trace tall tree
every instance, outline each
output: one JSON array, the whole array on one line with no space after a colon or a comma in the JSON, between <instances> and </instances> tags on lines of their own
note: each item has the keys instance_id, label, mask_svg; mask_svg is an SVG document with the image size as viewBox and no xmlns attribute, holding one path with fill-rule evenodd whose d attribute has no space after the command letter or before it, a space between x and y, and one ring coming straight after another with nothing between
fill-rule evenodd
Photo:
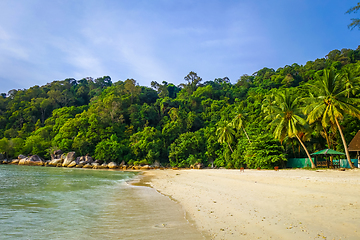
<instances>
[{"instance_id":1,"label":"tall tree","mask_svg":"<svg viewBox=\"0 0 360 240\"><path fill-rule=\"evenodd\" d=\"M247 115L243 112L239 112L241 113L237 113L234 119L233 119L231 124L238 130L242 129L244 132L249 142L250 143L251 143L250 139L246 131L244 126L245 124L245 115Z\"/></svg>"},{"instance_id":2,"label":"tall tree","mask_svg":"<svg viewBox=\"0 0 360 240\"><path fill-rule=\"evenodd\" d=\"M231 123L226 122L222 122L218 128L217 127L217 132L216 132L219 138L218 137L218 142L222 144L225 143L227 143L231 151L232 153L233 151L233 149L232 149L230 144L232 143L234 139L233 137L234 133L233 128L231 124Z\"/></svg>"},{"instance_id":3,"label":"tall tree","mask_svg":"<svg viewBox=\"0 0 360 240\"><path fill-rule=\"evenodd\" d=\"M307 125L306 120L305 120L301 110L300 97L295 97L286 90L283 92L276 94L274 103L271 106L271 113L264 118L273 120L269 125L275 127L274 132L274 137L282 141L287 137L291 138L296 137L304 149L311 163L311 167L315 169L315 165L306 147L303 142L299 136L299 133L303 132Z\"/></svg>"},{"instance_id":4,"label":"tall tree","mask_svg":"<svg viewBox=\"0 0 360 240\"><path fill-rule=\"evenodd\" d=\"M330 126L336 124L343 142L345 152L350 166L353 167L351 161L345 138L338 120L343 119L345 113L360 119L360 110L354 105L360 101L354 98L347 97L349 92L353 90L352 86L347 86L341 75L335 73L334 69L327 70L325 69L322 77L312 85L310 85L311 89L315 94L306 99L310 102L305 109L305 113L309 113L307 119L310 124L319 119L324 127Z\"/></svg>"}]
</instances>

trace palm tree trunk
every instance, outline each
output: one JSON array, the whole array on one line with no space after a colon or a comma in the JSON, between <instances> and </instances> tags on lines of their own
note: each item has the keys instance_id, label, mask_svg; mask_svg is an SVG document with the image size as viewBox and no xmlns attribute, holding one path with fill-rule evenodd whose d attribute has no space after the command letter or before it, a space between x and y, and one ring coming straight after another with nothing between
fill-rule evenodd
<instances>
[{"instance_id":1,"label":"palm tree trunk","mask_svg":"<svg viewBox=\"0 0 360 240\"><path fill-rule=\"evenodd\" d=\"M295 135L300 143L303 147L311 163L311 168L315 168L316 167L308 151L306 147L298 136L297 134Z\"/></svg>"},{"instance_id":2,"label":"palm tree trunk","mask_svg":"<svg viewBox=\"0 0 360 240\"><path fill-rule=\"evenodd\" d=\"M354 167L351 161L349 153L345 139L342 131L338 121L336 117L335 116L335 121L337 126L342 139L346 155L347 159L348 162L351 168L355 168Z\"/></svg>"},{"instance_id":3,"label":"palm tree trunk","mask_svg":"<svg viewBox=\"0 0 360 240\"><path fill-rule=\"evenodd\" d=\"M325 135L326 140L328 145L328 148L331 149L331 146L329 137L325 128L324 126L323 128Z\"/></svg>"},{"instance_id":4,"label":"palm tree trunk","mask_svg":"<svg viewBox=\"0 0 360 240\"><path fill-rule=\"evenodd\" d=\"M248 132L246 132L244 127L242 127L243 130L250 144L251 144L251 142L247 133Z\"/></svg>"},{"instance_id":5,"label":"palm tree trunk","mask_svg":"<svg viewBox=\"0 0 360 240\"><path fill-rule=\"evenodd\" d=\"M232 153L233 153L233 151L229 143L228 144L228 145Z\"/></svg>"}]
</instances>

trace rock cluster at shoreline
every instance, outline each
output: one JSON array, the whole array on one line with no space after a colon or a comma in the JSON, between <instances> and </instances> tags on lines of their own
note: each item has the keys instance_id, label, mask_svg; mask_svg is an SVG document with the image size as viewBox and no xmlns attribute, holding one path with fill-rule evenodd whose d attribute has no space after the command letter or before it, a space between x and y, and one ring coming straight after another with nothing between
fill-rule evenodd
<instances>
[{"instance_id":1,"label":"rock cluster at shoreline","mask_svg":"<svg viewBox=\"0 0 360 240\"><path fill-rule=\"evenodd\" d=\"M108 169L131 170L139 170L162 169L166 169L159 164L151 165L135 166L131 166L125 165L124 160L122 163L118 164L115 162L106 163L101 160L95 160L90 156L86 155L86 156L75 157L75 152L71 152L64 154L60 149L51 154L51 160L44 160L37 155L27 156L20 154L17 159L8 160L6 159L0 161L1 164L26 165L34 166L57 167L77 168L100 169Z\"/></svg>"}]
</instances>

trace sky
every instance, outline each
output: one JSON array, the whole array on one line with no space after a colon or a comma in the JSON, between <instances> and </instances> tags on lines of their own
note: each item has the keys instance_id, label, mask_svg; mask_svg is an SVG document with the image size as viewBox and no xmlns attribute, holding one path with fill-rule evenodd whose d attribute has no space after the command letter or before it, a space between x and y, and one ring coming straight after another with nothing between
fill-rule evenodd
<instances>
[{"instance_id":1,"label":"sky","mask_svg":"<svg viewBox=\"0 0 360 240\"><path fill-rule=\"evenodd\" d=\"M190 71L194 71L205 81L228 77L233 84L244 74L250 75L265 67L274 69L295 63L303 65L307 62L323 57L332 50L345 48L356 49L360 43L360 29L348 30L351 19L360 17L360 13L344 14L348 9L356 5L358 0L338 1L334 0L154 0L32 0L0 0L0 93L6 93L12 89L26 89L36 85L42 86L53 81L74 78L78 80L87 77L96 78L109 75L113 82L134 78L140 86L150 86L151 81L166 81L177 85L184 82L184 78Z\"/></svg>"}]
</instances>

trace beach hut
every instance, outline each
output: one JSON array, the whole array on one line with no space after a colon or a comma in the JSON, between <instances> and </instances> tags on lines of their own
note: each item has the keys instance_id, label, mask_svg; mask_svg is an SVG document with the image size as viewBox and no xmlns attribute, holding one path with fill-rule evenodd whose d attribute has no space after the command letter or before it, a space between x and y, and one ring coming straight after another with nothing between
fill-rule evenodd
<instances>
[{"instance_id":1,"label":"beach hut","mask_svg":"<svg viewBox=\"0 0 360 240\"><path fill-rule=\"evenodd\" d=\"M360 148L360 129L351 141L348 147L348 150L351 151L356 151L357 153L357 158L359 162L360 154L359 156Z\"/></svg>"},{"instance_id":2,"label":"beach hut","mask_svg":"<svg viewBox=\"0 0 360 240\"><path fill-rule=\"evenodd\" d=\"M332 149L326 149L310 154L316 157L316 166L332 167L337 168L335 167L340 167L340 159L336 160L333 159L333 156L345 155L345 153L339 152ZM317 156L324 156L325 160L318 160ZM330 156L330 159L327 158L327 156Z\"/></svg>"}]
</instances>

